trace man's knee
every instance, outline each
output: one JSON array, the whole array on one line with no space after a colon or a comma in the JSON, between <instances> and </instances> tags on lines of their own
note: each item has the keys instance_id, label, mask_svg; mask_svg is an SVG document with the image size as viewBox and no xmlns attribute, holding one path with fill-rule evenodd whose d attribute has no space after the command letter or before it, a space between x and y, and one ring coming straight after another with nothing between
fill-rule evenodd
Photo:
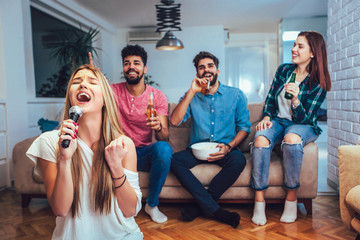
<instances>
[{"instance_id":1,"label":"man's knee","mask_svg":"<svg viewBox=\"0 0 360 240\"><path fill-rule=\"evenodd\" d=\"M244 155L239 151L233 151L228 154L231 154L230 158L229 158L231 166L232 167L235 169L242 171L245 167L246 165L246 159Z\"/></svg>"},{"instance_id":2,"label":"man's knee","mask_svg":"<svg viewBox=\"0 0 360 240\"><path fill-rule=\"evenodd\" d=\"M173 154L172 157L172 161L171 159L172 162L177 161L179 161L181 157L180 156L180 152L177 152Z\"/></svg>"},{"instance_id":3,"label":"man's knee","mask_svg":"<svg viewBox=\"0 0 360 240\"><path fill-rule=\"evenodd\" d=\"M163 141L159 141L154 144L154 152L157 156L159 158L165 161L171 160L172 152L173 152L172 148L168 142Z\"/></svg>"},{"instance_id":4,"label":"man's knee","mask_svg":"<svg viewBox=\"0 0 360 240\"><path fill-rule=\"evenodd\" d=\"M176 167L182 165L184 165L184 159L183 161L184 153L187 150L182 150L184 151L180 151L173 154L171 160L171 168Z\"/></svg>"}]
</instances>

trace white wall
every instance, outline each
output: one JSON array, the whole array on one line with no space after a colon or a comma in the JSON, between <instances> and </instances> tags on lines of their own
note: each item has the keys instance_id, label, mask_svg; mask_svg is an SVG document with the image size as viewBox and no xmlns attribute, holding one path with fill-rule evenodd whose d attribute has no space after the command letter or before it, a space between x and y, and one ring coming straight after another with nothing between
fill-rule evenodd
<instances>
[{"instance_id":1,"label":"white wall","mask_svg":"<svg viewBox=\"0 0 360 240\"><path fill-rule=\"evenodd\" d=\"M0 99L0 189L9 185L9 178L8 176L10 171L9 170L8 151L7 144L7 140L8 134L7 136L6 117L6 104L4 100Z\"/></svg>"},{"instance_id":2,"label":"white wall","mask_svg":"<svg viewBox=\"0 0 360 240\"><path fill-rule=\"evenodd\" d=\"M7 142L7 147L8 157L6 162L10 170L11 171L6 173L10 176L12 172L11 155L13 146L19 141L28 137L28 128L27 109L26 72L27 64L25 56L27 49L25 49L24 39L24 29L25 21L29 20L23 18L23 10L29 7L29 1L25 0L24 1L16 0L12 1L0 1L0 18L1 32L0 36L2 39L3 49L1 58L3 58L2 66L0 67L3 71L2 86L6 86L6 90L7 94L5 99L7 111L7 128L6 130L8 135Z\"/></svg>"},{"instance_id":3,"label":"white wall","mask_svg":"<svg viewBox=\"0 0 360 240\"><path fill-rule=\"evenodd\" d=\"M6 88L5 75L4 54L3 50L4 48L3 43L3 39L2 34L3 36L2 24L0 24L0 189L8 185L8 181L9 177L8 176L10 172L9 169L8 151L7 142L7 129L6 118L7 120L6 113L6 101L4 100L6 97ZM0 20L2 14L0 10Z\"/></svg>"},{"instance_id":4,"label":"white wall","mask_svg":"<svg viewBox=\"0 0 360 240\"><path fill-rule=\"evenodd\" d=\"M6 86L4 68L4 51L3 38L2 36L3 32L2 28L2 24L0 22L0 100L1 98L5 99L6 97ZM0 20L2 15L0 10Z\"/></svg>"},{"instance_id":5,"label":"white wall","mask_svg":"<svg viewBox=\"0 0 360 240\"><path fill-rule=\"evenodd\" d=\"M327 37L326 32L327 34L327 16L320 16L318 17L298 18L284 18L282 21L282 27L283 31L306 31L311 30L320 32L323 36L325 38Z\"/></svg>"},{"instance_id":6,"label":"white wall","mask_svg":"<svg viewBox=\"0 0 360 240\"><path fill-rule=\"evenodd\" d=\"M196 73L195 68L192 61L196 54L202 51L208 51L218 57L220 62L219 68L220 72L219 80L224 79L225 53L225 48L223 26L207 26L203 27L192 27L182 28L182 31L178 32L174 32L175 36L182 41L185 49L173 51L161 51L155 49L155 43L145 44L139 44L148 52L148 74L160 85L159 89L162 90L167 97L169 102L178 102L180 97L188 90ZM116 51L118 55L117 63L119 67L117 72L122 73L122 67L121 50L126 44L126 30L123 30L119 35L119 47ZM111 79L112 82L118 82L121 75L119 74L116 79Z\"/></svg>"},{"instance_id":7,"label":"white wall","mask_svg":"<svg viewBox=\"0 0 360 240\"><path fill-rule=\"evenodd\" d=\"M103 30L101 33L101 40L98 47L102 49L101 54L101 62L100 60L101 66L101 70L105 75L107 78L112 79L118 79L119 65L113 63L116 63L119 55L118 48L119 42L117 41L118 39L118 33L106 31L107 30ZM122 66L121 64L120 67Z\"/></svg>"}]
</instances>

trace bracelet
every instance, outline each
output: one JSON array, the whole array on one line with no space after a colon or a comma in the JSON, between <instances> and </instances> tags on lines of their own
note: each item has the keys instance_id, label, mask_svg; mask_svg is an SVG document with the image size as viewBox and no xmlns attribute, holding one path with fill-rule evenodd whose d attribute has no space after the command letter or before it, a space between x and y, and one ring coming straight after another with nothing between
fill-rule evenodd
<instances>
[{"instance_id":1,"label":"bracelet","mask_svg":"<svg viewBox=\"0 0 360 240\"><path fill-rule=\"evenodd\" d=\"M122 176L118 178L113 178L112 176L112 180L118 180L122 179L125 175L124 173Z\"/></svg>"},{"instance_id":2,"label":"bracelet","mask_svg":"<svg viewBox=\"0 0 360 240\"><path fill-rule=\"evenodd\" d=\"M123 186L126 180L126 174L125 177L122 183L118 186L114 186L115 189L117 189Z\"/></svg>"},{"instance_id":3,"label":"bracelet","mask_svg":"<svg viewBox=\"0 0 360 240\"><path fill-rule=\"evenodd\" d=\"M229 148L229 152L230 150L231 152L232 148L228 143L222 143L225 145Z\"/></svg>"}]
</instances>

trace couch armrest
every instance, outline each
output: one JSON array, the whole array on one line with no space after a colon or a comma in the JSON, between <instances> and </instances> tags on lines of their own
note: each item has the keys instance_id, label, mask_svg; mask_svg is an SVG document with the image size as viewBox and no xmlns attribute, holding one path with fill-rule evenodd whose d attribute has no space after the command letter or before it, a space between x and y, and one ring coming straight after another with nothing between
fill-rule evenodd
<instances>
[{"instance_id":1,"label":"couch armrest","mask_svg":"<svg viewBox=\"0 0 360 240\"><path fill-rule=\"evenodd\" d=\"M360 184L360 180L359 176L360 170L360 145L345 145L339 147L338 150L339 175L339 195L341 218L345 225L351 230L351 226L350 224L352 219L356 214L352 208L347 204L345 199L349 191L354 187Z\"/></svg>"},{"instance_id":2,"label":"couch armrest","mask_svg":"<svg viewBox=\"0 0 360 240\"><path fill-rule=\"evenodd\" d=\"M26 151L28 150L32 143L37 137L33 137L24 140L18 143L14 146L12 156L15 187L16 191L21 194L25 193L26 194L39 193L38 184L35 183L33 179L33 172L34 164L26 155Z\"/></svg>"}]
</instances>

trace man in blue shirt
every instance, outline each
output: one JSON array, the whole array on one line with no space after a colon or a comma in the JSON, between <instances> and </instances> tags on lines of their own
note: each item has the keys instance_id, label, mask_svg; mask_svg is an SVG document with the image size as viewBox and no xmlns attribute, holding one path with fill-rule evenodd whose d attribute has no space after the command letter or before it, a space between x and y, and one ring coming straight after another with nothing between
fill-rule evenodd
<instances>
[{"instance_id":1,"label":"man in blue shirt","mask_svg":"<svg viewBox=\"0 0 360 240\"><path fill-rule=\"evenodd\" d=\"M171 116L170 121L173 125L178 125L187 120L191 115L191 136L190 145L199 142L206 141L217 142L220 149L217 153L211 154L207 161L198 160L194 156L191 149L188 148L173 155L172 164L171 168L181 184L191 193L197 203L190 207L181 209L182 218L186 221L191 221L203 213L207 216L213 216L216 220L230 225L236 228L240 222L240 215L235 212L230 212L220 207L217 202L223 193L236 181L246 164L245 156L236 148L247 136L250 131L249 111L247 105L247 98L241 90L221 84L217 78L220 72L218 68L219 60L215 56L208 52L200 52L193 60L197 73L193 80L190 88L181 99ZM217 164L223 168L212 180L207 190L192 173L190 169L199 164L208 163ZM210 81L209 93L205 95L201 93L201 84L205 84Z\"/></svg>"}]
</instances>

